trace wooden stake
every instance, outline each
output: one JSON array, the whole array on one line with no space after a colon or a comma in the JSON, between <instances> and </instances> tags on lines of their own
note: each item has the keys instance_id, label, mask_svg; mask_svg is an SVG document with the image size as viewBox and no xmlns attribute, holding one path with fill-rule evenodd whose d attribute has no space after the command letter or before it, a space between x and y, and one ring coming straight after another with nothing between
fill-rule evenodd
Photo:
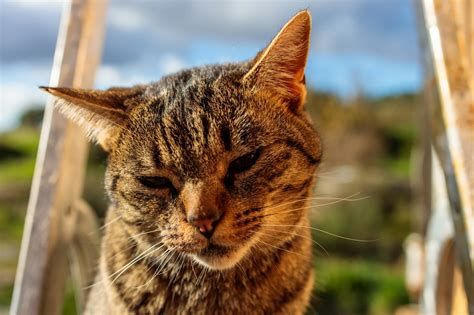
<instances>
[{"instance_id":1,"label":"wooden stake","mask_svg":"<svg viewBox=\"0 0 474 315\"><path fill-rule=\"evenodd\" d=\"M470 0L423 0L424 13L437 81L440 100L440 108L442 119L441 134L437 135L433 142L438 144L443 141L443 146L437 146L438 153L443 161L443 167L450 204L450 212L454 228L454 241L457 265L462 273L462 284L466 299L456 299L456 301L467 301L465 306L453 305L453 309L458 310L462 307L469 310L469 314L474 314L474 274L473 269L474 247L474 162L473 158L474 150L474 93L472 65L473 59L472 21L474 17L473 6ZM455 287L456 292L461 292L459 288Z\"/></svg>"},{"instance_id":2,"label":"wooden stake","mask_svg":"<svg viewBox=\"0 0 474 315\"><path fill-rule=\"evenodd\" d=\"M65 281L68 273L67 248L75 232L76 213L73 204L79 200L82 193L88 149L87 141L81 131L53 108L53 101L51 96L47 103L26 219L10 314L25 314L29 315L42 314L54 315L60 313L64 296ZM102 48L106 0L71 0L65 4L55 54L50 86L70 86L88 88L92 87L96 70L99 64Z\"/></svg>"}]
</instances>

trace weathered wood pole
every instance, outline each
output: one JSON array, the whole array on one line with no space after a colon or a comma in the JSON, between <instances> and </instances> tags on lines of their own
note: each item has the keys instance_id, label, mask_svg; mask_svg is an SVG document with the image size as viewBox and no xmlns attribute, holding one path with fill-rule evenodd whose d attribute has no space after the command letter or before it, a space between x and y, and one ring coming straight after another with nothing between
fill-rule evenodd
<instances>
[{"instance_id":1,"label":"weathered wood pole","mask_svg":"<svg viewBox=\"0 0 474 315\"><path fill-rule=\"evenodd\" d=\"M28 207L17 272L11 309L11 314L31 315L42 314L54 315L60 313L64 296L65 281L68 273L67 247L74 234L75 221L77 214L73 206L80 198L82 193L88 149L87 140L81 131L53 108L53 100L50 96L47 102ZM68 86L88 88L93 86L95 73L100 61L104 30L105 0L71 0L65 3L58 38L50 82L50 86Z\"/></svg>"}]
</instances>

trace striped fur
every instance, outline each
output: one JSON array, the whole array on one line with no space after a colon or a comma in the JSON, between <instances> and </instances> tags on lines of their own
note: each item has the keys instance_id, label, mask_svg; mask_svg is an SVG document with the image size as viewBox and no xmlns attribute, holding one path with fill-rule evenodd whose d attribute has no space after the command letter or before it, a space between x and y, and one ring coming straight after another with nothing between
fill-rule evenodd
<instances>
[{"instance_id":1,"label":"striped fur","mask_svg":"<svg viewBox=\"0 0 474 315\"><path fill-rule=\"evenodd\" d=\"M308 228L308 201L314 182L314 175L321 158L321 142L304 110L304 67L308 53L310 20L309 13L304 10L294 17L263 52L250 62L193 68L165 77L158 82L127 89L89 92L85 90L46 88L61 99L57 104L71 119L80 114L92 134L109 152L106 180L106 187L111 204L108 214L97 281L90 296L86 314L302 314L307 306L312 288L311 235ZM219 212L220 218L211 239L207 239L186 219L190 211L209 212L211 208ZM172 188L149 189L139 180L140 176L157 176L169 178ZM232 173L230 165L237 159L253 151L257 152L255 163L244 171Z\"/></svg>"}]
</instances>

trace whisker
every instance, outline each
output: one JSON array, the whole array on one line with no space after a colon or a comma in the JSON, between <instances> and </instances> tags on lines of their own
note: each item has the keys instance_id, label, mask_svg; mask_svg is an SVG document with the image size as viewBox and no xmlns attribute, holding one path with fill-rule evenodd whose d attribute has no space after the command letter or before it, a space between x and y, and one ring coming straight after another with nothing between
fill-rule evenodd
<instances>
[{"instance_id":1,"label":"whisker","mask_svg":"<svg viewBox=\"0 0 474 315\"><path fill-rule=\"evenodd\" d=\"M110 257L113 258L122 253L136 246L136 244L131 244L131 245L115 253ZM131 236L128 237L129 240L133 240L133 238L138 236L155 232L159 231L158 229L156 230L151 231L147 232L144 232Z\"/></svg>"},{"instance_id":2,"label":"whisker","mask_svg":"<svg viewBox=\"0 0 474 315\"><path fill-rule=\"evenodd\" d=\"M183 264L182 259L182 257L179 252L178 254L177 252L178 258L174 258L174 259L173 264L178 266L178 268L176 269L171 281L170 280L168 285L169 287L170 283L174 283L176 279L176 278L179 274L183 265L181 264ZM173 251L172 256L174 257L174 253L175 254Z\"/></svg>"},{"instance_id":3,"label":"whisker","mask_svg":"<svg viewBox=\"0 0 474 315\"><path fill-rule=\"evenodd\" d=\"M171 248L168 248L165 252L167 253L157 269L152 277L148 282L150 282L154 279L163 272L164 273L166 268L169 267L169 263L172 258L174 258L174 254L176 253L173 251L177 248L175 247ZM171 282L172 281L169 281L168 285L168 289ZM173 278L173 282L174 280L174 279L175 275Z\"/></svg>"},{"instance_id":4,"label":"whisker","mask_svg":"<svg viewBox=\"0 0 474 315\"><path fill-rule=\"evenodd\" d=\"M352 198L360 194L360 192L356 192L346 197L332 197L316 196L290 200L286 202L282 203L278 203L270 204L265 206L259 207L262 210L272 208L277 208L305 201L326 200L331 200L352 201L356 201L368 198L370 197L368 196L356 198ZM239 206L243 207L244 205L243 203L239 203Z\"/></svg>"},{"instance_id":5,"label":"whisker","mask_svg":"<svg viewBox=\"0 0 474 315\"><path fill-rule=\"evenodd\" d=\"M198 284L202 282L200 281L203 281L205 274L205 269L208 267L202 266L200 275L198 279Z\"/></svg>"},{"instance_id":6,"label":"whisker","mask_svg":"<svg viewBox=\"0 0 474 315\"><path fill-rule=\"evenodd\" d=\"M347 201L357 201L362 200L367 198L369 197L360 197L362 198L352 199L342 199L326 203L322 204L318 204L312 205L307 206L289 210L285 211L277 212L261 215L258 217L264 217L281 214L289 213L307 209L326 206L336 204L340 202Z\"/></svg>"},{"instance_id":7,"label":"whisker","mask_svg":"<svg viewBox=\"0 0 474 315\"><path fill-rule=\"evenodd\" d=\"M99 230L103 230L108 226L116 222L122 218L119 216L117 216L117 217L105 223L100 228L99 226Z\"/></svg>"},{"instance_id":8,"label":"whisker","mask_svg":"<svg viewBox=\"0 0 474 315\"><path fill-rule=\"evenodd\" d=\"M240 262L236 262L238 263L236 264L239 268L241 271L243 276L245 273L245 271Z\"/></svg>"},{"instance_id":9,"label":"whisker","mask_svg":"<svg viewBox=\"0 0 474 315\"><path fill-rule=\"evenodd\" d=\"M264 231L273 232L284 233L288 235L293 235L304 238L311 241L321 249L323 250L325 254L329 257L330 256L329 252L325 249L323 245L318 242L310 237L293 232L283 231L277 230L263 229ZM264 233L269 236L273 236L274 235Z\"/></svg>"},{"instance_id":10,"label":"whisker","mask_svg":"<svg viewBox=\"0 0 474 315\"><path fill-rule=\"evenodd\" d=\"M132 244L128 246L129 247L124 248L119 251L115 253L111 256L110 257L110 258L114 258L120 254L126 251L131 249L132 248L136 246L136 244Z\"/></svg>"},{"instance_id":11,"label":"whisker","mask_svg":"<svg viewBox=\"0 0 474 315\"><path fill-rule=\"evenodd\" d=\"M124 266L112 274L107 277L107 279L109 279L118 273L118 275L112 280L112 284L113 283L126 271L137 262L146 257L152 254L163 247L165 245L163 244L158 243L150 247L145 251L133 259L128 263ZM158 245L162 245L157 248L154 247Z\"/></svg>"},{"instance_id":12,"label":"whisker","mask_svg":"<svg viewBox=\"0 0 474 315\"><path fill-rule=\"evenodd\" d=\"M357 239L339 235L314 227L310 226L296 225L279 225L265 224L261 227L265 226L276 227L302 227L317 231L322 233L325 234L338 238L351 241L368 243L373 242L379 241L379 239L368 240L364 239Z\"/></svg>"},{"instance_id":13,"label":"whisker","mask_svg":"<svg viewBox=\"0 0 474 315\"><path fill-rule=\"evenodd\" d=\"M140 236L153 233L161 231L161 228L157 228L157 229L149 231L139 233L139 234L129 236L129 239L132 239L137 237Z\"/></svg>"},{"instance_id":14,"label":"whisker","mask_svg":"<svg viewBox=\"0 0 474 315\"><path fill-rule=\"evenodd\" d=\"M337 172L320 172L316 171L316 173L312 175L311 175L307 172L292 170L291 173L299 174L308 176L317 177L323 177L332 179L337 177L331 177L325 175L337 174Z\"/></svg>"},{"instance_id":15,"label":"whisker","mask_svg":"<svg viewBox=\"0 0 474 315\"><path fill-rule=\"evenodd\" d=\"M307 258L309 257L300 253L291 251L284 248L279 247L265 242L261 240L258 240L256 241L262 243L266 245L274 248L280 250L293 254L299 255L303 257Z\"/></svg>"},{"instance_id":16,"label":"whisker","mask_svg":"<svg viewBox=\"0 0 474 315\"><path fill-rule=\"evenodd\" d=\"M273 209L278 208L296 203L304 201L323 200L347 201L356 201L368 198L368 196L364 197L356 198L352 198L359 194L361 192L357 192L346 197L321 197L323 196L310 197L294 200L280 204L269 205L267 206L262 207L262 209L266 209L270 208Z\"/></svg>"},{"instance_id":17,"label":"whisker","mask_svg":"<svg viewBox=\"0 0 474 315\"><path fill-rule=\"evenodd\" d=\"M119 273L119 275L113 279L112 283L124 272L134 264L138 261L147 256L160 249L163 245L158 248L153 250L153 248L161 244L159 243L158 243L151 246L146 250L139 255L135 257L129 262L118 270L113 273L105 278L90 285L85 287L84 289L88 289L92 288L101 283L111 278L118 273ZM118 253L114 254L117 255Z\"/></svg>"},{"instance_id":18,"label":"whisker","mask_svg":"<svg viewBox=\"0 0 474 315\"><path fill-rule=\"evenodd\" d=\"M194 268L194 264L197 263L193 260L195 259L190 259L191 268L197 282L197 279L198 281L197 275Z\"/></svg>"},{"instance_id":19,"label":"whisker","mask_svg":"<svg viewBox=\"0 0 474 315\"><path fill-rule=\"evenodd\" d=\"M165 269L168 265L168 263L171 258L173 254L173 249L174 251L175 247L171 248L168 248L165 252L165 258L161 260L161 261L158 268L157 269L159 275L163 270L163 273Z\"/></svg>"},{"instance_id":20,"label":"whisker","mask_svg":"<svg viewBox=\"0 0 474 315\"><path fill-rule=\"evenodd\" d=\"M136 289L146 286L149 286L152 282L159 274L158 267L153 274L150 280L149 280L144 284L138 286L132 287ZM171 251L171 249L169 248L165 250L159 257L165 256L163 260L161 262L159 266L168 258ZM152 268L151 266L150 269Z\"/></svg>"}]
</instances>

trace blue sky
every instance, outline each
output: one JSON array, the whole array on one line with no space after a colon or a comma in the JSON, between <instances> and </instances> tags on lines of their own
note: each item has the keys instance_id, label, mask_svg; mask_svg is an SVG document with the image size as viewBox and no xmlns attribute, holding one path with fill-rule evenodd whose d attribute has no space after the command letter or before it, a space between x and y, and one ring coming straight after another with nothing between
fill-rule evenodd
<instances>
[{"instance_id":1,"label":"blue sky","mask_svg":"<svg viewBox=\"0 0 474 315\"><path fill-rule=\"evenodd\" d=\"M252 57L269 42L279 29L298 10L308 8L313 14L313 25L311 51L307 69L307 82L314 89L333 92L343 97L349 97L359 91L370 96L381 96L418 90L422 80L414 5L412 0L318 0L312 1L290 0L193 0L129 1L109 0L105 45L102 65L98 72L96 86L100 88L141 83L158 80L162 75L187 67L211 63L245 60ZM12 128L17 123L20 113L33 104L44 104L46 96L36 88L48 83L62 6L61 1L21 0L0 0L0 131Z\"/></svg>"}]
</instances>

